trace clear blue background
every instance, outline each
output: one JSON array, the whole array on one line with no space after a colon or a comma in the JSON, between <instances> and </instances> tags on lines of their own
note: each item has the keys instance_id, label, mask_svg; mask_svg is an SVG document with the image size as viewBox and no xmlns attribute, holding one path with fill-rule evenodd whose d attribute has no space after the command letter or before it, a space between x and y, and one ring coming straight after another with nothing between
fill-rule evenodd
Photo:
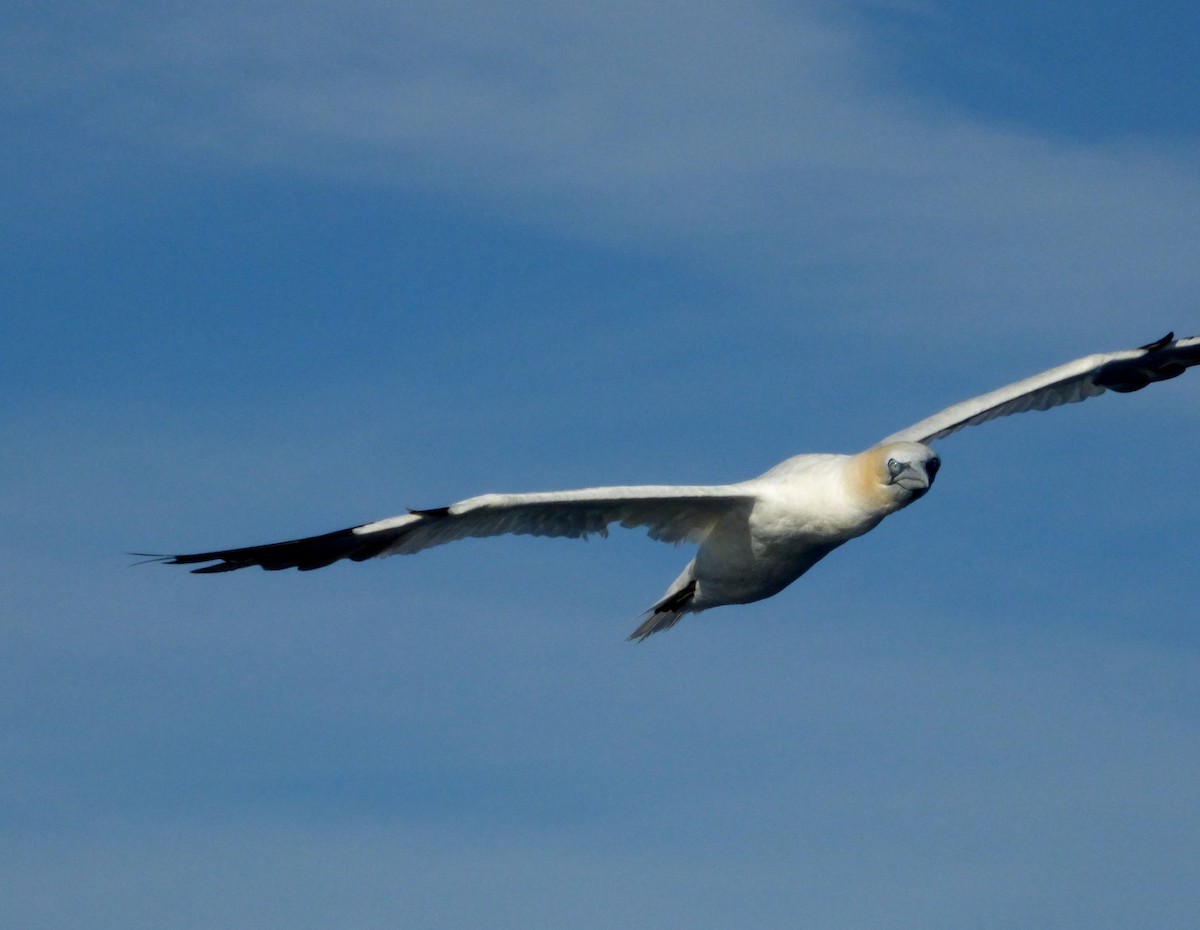
<instances>
[{"instance_id":1,"label":"clear blue background","mask_svg":"<svg viewBox=\"0 0 1200 930\"><path fill-rule=\"evenodd\" d=\"M690 556L629 531L585 543L521 538L471 541L407 558L300 573L205 576L130 563L125 551L183 551L294 538L489 491L742 480L799 451L853 451L948 404L1074 357L1200 330L1200 185L1196 4L891 2L813 3L301 3L17 4L0 15L0 547L0 916L6 926L47 928L606 927L1194 928L1200 882L1200 637L1196 623L1198 377L986 426L945 440L936 491L766 603L705 613L637 647L623 638Z\"/></svg>"}]
</instances>

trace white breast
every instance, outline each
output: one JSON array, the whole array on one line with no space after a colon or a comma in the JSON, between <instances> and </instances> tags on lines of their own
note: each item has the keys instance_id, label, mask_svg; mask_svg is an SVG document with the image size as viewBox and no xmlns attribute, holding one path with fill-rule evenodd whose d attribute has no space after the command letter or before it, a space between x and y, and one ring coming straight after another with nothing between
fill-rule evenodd
<instances>
[{"instance_id":1,"label":"white breast","mask_svg":"<svg viewBox=\"0 0 1200 930\"><path fill-rule=\"evenodd\" d=\"M767 597L787 586L836 547L874 527L889 511L879 509L856 488L856 456L822 454L799 456L788 460L743 486L754 495L755 502L748 514L732 515L716 527L696 556L695 571L699 584L697 606L706 607L729 603L743 603Z\"/></svg>"}]
</instances>

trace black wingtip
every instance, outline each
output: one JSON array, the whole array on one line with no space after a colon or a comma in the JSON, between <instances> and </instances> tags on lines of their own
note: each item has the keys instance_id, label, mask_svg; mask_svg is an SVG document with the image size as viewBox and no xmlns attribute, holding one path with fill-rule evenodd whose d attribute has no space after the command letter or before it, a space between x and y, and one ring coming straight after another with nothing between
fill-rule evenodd
<instances>
[{"instance_id":1,"label":"black wingtip","mask_svg":"<svg viewBox=\"0 0 1200 930\"><path fill-rule=\"evenodd\" d=\"M1155 341L1139 347L1139 349L1147 351L1154 351L1165 347L1173 342L1175 338L1174 331L1167 333L1165 336Z\"/></svg>"},{"instance_id":2,"label":"black wingtip","mask_svg":"<svg viewBox=\"0 0 1200 930\"><path fill-rule=\"evenodd\" d=\"M291 568L307 571L325 567L342 558L361 561L380 555L396 538L396 532L357 534L354 527L322 535L258 546L198 553L170 555L135 553L130 555L145 556L144 561L170 565L196 565L190 570L197 575L227 572L257 566L270 572Z\"/></svg>"},{"instance_id":3,"label":"black wingtip","mask_svg":"<svg viewBox=\"0 0 1200 930\"><path fill-rule=\"evenodd\" d=\"M174 556L163 554L156 554L136 552L127 552L125 555L139 559L129 565L134 566L153 563L164 564L169 564Z\"/></svg>"},{"instance_id":4,"label":"black wingtip","mask_svg":"<svg viewBox=\"0 0 1200 930\"><path fill-rule=\"evenodd\" d=\"M1149 384L1177 377L1189 368L1200 363L1200 345L1179 346L1172 331L1159 340L1140 347L1141 355L1105 364L1096 371L1094 382L1097 386L1120 393L1130 393L1141 389Z\"/></svg>"}]
</instances>

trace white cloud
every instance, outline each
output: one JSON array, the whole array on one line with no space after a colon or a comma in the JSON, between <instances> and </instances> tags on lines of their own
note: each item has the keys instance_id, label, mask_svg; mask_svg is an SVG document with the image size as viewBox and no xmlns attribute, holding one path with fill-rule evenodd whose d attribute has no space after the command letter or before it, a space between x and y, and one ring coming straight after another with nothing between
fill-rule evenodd
<instances>
[{"instance_id":1,"label":"white cloud","mask_svg":"<svg viewBox=\"0 0 1200 930\"><path fill-rule=\"evenodd\" d=\"M499 6L465 1L414 6L250 3L177 8L140 18L86 45L79 76L115 136L136 132L189 157L450 197L569 235L656 249L710 261L757 279L782 303L827 302L885 332L942 320L962 306L1015 330L1055 330L1052 306L1065 329L1083 318L1126 339L1124 326L1149 309L1173 320L1192 309L1200 244L1200 186L1194 163L1145 143L1116 148L1091 147L979 122L881 89L863 37L811 11L749 2L714 2L699 6L622 3L589 9L534 2ZM883 302L906 309L896 315L879 310ZM31 71L45 75L54 62L42 61Z\"/></svg>"}]
</instances>

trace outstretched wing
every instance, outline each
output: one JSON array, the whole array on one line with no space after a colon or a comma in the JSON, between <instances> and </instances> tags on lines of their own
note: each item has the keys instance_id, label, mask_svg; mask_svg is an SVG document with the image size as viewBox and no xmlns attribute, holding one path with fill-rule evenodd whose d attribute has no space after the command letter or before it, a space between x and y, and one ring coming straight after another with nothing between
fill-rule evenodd
<instances>
[{"instance_id":1,"label":"outstretched wing","mask_svg":"<svg viewBox=\"0 0 1200 930\"><path fill-rule=\"evenodd\" d=\"M195 573L223 572L257 565L267 570L297 568L303 571L324 567L340 559L362 560L394 554L408 554L463 538L515 534L582 538L592 533L606 535L610 523L628 527L645 526L653 539L669 542L702 541L716 521L729 512L752 505L753 497L737 485L721 486L655 486L592 488L572 491L480 496L437 509L411 511L407 514L322 535L252 547L180 555L150 556L171 565L203 565Z\"/></svg>"},{"instance_id":2,"label":"outstretched wing","mask_svg":"<svg viewBox=\"0 0 1200 930\"><path fill-rule=\"evenodd\" d=\"M1137 349L1085 357L983 395L961 402L886 438L882 443L904 441L928 443L949 435L963 428L997 418L1033 410L1046 410L1059 405L1079 402L1110 390L1126 393L1139 390L1150 383L1176 377L1192 366L1200 363L1200 336L1175 340L1172 332L1162 339Z\"/></svg>"}]
</instances>

